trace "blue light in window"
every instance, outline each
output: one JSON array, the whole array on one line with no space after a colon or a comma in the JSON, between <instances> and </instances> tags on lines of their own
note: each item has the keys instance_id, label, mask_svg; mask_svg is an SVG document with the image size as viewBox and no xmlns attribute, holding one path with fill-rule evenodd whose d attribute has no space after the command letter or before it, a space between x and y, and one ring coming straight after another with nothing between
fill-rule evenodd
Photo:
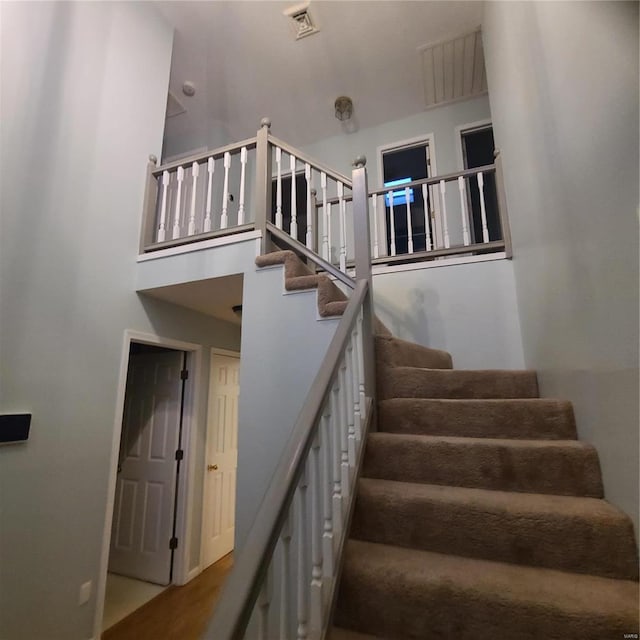
<instances>
[{"instance_id":1,"label":"blue light in window","mask_svg":"<svg viewBox=\"0 0 640 640\"><path fill-rule=\"evenodd\" d=\"M397 206L407 204L406 195L406 189L402 189L400 190L396 190L391 193L394 207ZM387 182L384 183L384 187L395 187L412 182L412 178L408 177ZM414 192L413 188L409 188L409 202L414 203ZM385 202L387 207L391 206L390 194L388 192L385 196Z\"/></svg>"}]
</instances>

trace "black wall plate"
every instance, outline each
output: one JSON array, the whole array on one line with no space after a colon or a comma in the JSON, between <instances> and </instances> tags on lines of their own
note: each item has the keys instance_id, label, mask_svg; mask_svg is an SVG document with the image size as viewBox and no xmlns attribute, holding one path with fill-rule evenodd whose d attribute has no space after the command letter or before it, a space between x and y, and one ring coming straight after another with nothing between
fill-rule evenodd
<instances>
[{"instance_id":1,"label":"black wall plate","mask_svg":"<svg viewBox=\"0 0 640 640\"><path fill-rule=\"evenodd\" d=\"M5 415L0 415L0 444L23 442L28 439L31 419L31 414L7 414Z\"/></svg>"}]
</instances>

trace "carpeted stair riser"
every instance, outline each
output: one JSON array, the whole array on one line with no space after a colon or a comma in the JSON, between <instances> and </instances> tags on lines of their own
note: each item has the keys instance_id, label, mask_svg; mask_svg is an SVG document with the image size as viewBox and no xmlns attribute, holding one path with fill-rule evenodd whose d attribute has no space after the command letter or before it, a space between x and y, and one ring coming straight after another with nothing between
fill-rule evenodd
<instances>
[{"instance_id":1,"label":"carpeted stair riser","mask_svg":"<svg viewBox=\"0 0 640 640\"><path fill-rule=\"evenodd\" d=\"M347 544L335 625L389 639L498 640L599 640L622 638L624 633L637 633L637 583L459 557L350 540Z\"/></svg>"},{"instance_id":2,"label":"carpeted stair riser","mask_svg":"<svg viewBox=\"0 0 640 640\"><path fill-rule=\"evenodd\" d=\"M465 400L406 398L391 398L378 403L378 420L379 430L397 433L410 433L434 435L526 439L555 439L568 440L577 438L575 421L571 403L559 400L537 399L499 399Z\"/></svg>"},{"instance_id":3,"label":"carpeted stair riser","mask_svg":"<svg viewBox=\"0 0 640 640\"><path fill-rule=\"evenodd\" d=\"M368 479L360 479L350 538L462 556L623 579L637 579L638 569L635 559L636 549L632 523L626 515L605 501L597 499L505 492Z\"/></svg>"},{"instance_id":4,"label":"carpeted stair riser","mask_svg":"<svg viewBox=\"0 0 640 640\"><path fill-rule=\"evenodd\" d=\"M377 335L375 339L376 364L377 368L404 366L434 369L452 369L452 356L447 352L418 345L390 336Z\"/></svg>"},{"instance_id":5,"label":"carpeted stair riser","mask_svg":"<svg viewBox=\"0 0 640 640\"><path fill-rule=\"evenodd\" d=\"M369 435L362 473L364 477L410 482L522 492L603 498L603 492L598 455L592 446L576 441L542 441L453 437L414 435L377 432Z\"/></svg>"},{"instance_id":6,"label":"carpeted stair riser","mask_svg":"<svg viewBox=\"0 0 640 640\"><path fill-rule=\"evenodd\" d=\"M533 371L483 371L432 369L405 367L390 367L377 370L377 391L379 400L390 398L438 398L461 399L520 398L538 398L537 376Z\"/></svg>"}]
</instances>

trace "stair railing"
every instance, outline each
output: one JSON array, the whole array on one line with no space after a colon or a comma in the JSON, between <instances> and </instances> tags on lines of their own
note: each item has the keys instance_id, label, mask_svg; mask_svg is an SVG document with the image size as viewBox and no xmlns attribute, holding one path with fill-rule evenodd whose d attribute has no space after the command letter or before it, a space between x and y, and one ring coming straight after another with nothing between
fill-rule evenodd
<instances>
[{"instance_id":1,"label":"stair railing","mask_svg":"<svg viewBox=\"0 0 640 640\"><path fill-rule=\"evenodd\" d=\"M372 321L371 278L365 160L359 158L353 171L354 197L354 225L356 256L356 284L346 276L341 281L354 287L347 306L295 425L235 566L226 583L205 637L217 640L235 640L246 637L319 640L325 637L330 620L340 574L342 549L346 541L355 499L356 486L367 433L374 419L375 395ZM283 234L276 226L275 235Z\"/></svg>"}]
</instances>

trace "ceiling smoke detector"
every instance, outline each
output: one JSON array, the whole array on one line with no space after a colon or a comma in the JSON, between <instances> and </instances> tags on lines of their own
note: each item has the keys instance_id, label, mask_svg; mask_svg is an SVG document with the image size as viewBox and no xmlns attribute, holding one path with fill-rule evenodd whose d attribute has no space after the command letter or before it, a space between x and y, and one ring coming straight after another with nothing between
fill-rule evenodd
<instances>
[{"instance_id":1,"label":"ceiling smoke detector","mask_svg":"<svg viewBox=\"0 0 640 640\"><path fill-rule=\"evenodd\" d=\"M309 11L309 2L289 8L283 14L291 19L291 27L296 40L309 36L320 31L319 29L314 23Z\"/></svg>"}]
</instances>

